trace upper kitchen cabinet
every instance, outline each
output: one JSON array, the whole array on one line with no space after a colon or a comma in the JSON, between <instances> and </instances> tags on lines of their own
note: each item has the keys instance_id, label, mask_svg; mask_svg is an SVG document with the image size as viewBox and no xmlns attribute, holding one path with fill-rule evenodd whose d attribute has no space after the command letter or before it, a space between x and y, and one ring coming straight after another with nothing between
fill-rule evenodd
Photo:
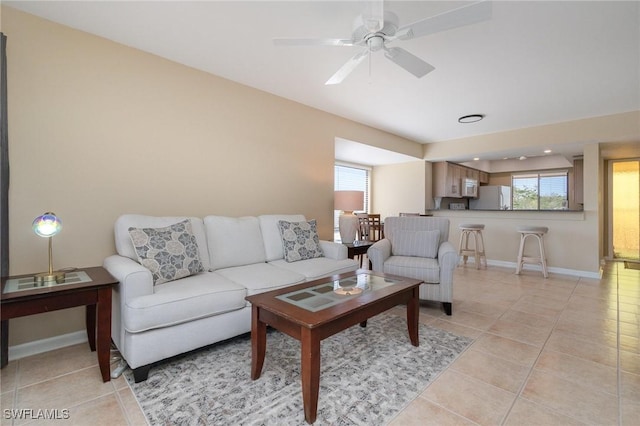
<instances>
[{"instance_id":1,"label":"upper kitchen cabinet","mask_svg":"<svg viewBox=\"0 0 640 426\"><path fill-rule=\"evenodd\" d=\"M461 183L463 172L466 178L466 173L463 167L449 162L437 162L433 164L433 196L436 197L462 198Z\"/></svg>"},{"instance_id":2,"label":"upper kitchen cabinet","mask_svg":"<svg viewBox=\"0 0 640 426\"><path fill-rule=\"evenodd\" d=\"M468 197L477 197L477 189L481 171L476 169L453 163L447 162L437 162L433 164L433 197L459 198ZM486 180L488 183L488 174Z\"/></svg>"},{"instance_id":3,"label":"upper kitchen cabinet","mask_svg":"<svg viewBox=\"0 0 640 426\"><path fill-rule=\"evenodd\" d=\"M582 159L576 159L573 163L573 173L574 195L574 203L581 205L584 203L583 179L584 179L584 164Z\"/></svg>"}]
</instances>

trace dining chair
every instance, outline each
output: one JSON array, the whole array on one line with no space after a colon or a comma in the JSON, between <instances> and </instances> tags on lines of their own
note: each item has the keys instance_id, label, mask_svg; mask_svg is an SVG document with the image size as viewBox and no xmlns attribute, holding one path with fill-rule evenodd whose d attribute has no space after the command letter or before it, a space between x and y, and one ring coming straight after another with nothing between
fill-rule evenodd
<instances>
[{"instance_id":1,"label":"dining chair","mask_svg":"<svg viewBox=\"0 0 640 426\"><path fill-rule=\"evenodd\" d=\"M384 238L384 232L383 225L380 214L368 214L358 214L360 238L361 240L365 240L375 242Z\"/></svg>"}]
</instances>

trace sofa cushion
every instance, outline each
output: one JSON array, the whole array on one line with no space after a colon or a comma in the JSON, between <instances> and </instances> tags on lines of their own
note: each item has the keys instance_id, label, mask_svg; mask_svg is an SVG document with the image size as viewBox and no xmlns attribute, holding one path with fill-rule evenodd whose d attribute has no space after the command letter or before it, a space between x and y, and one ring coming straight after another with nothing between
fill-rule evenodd
<instances>
[{"instance_id":1,"label":"sofa cushion","mask_svg":"<svg viewBox=\"0 0 640 426\"><path fill-rule=\"evenodd\" d=\"M119 255L138 261L138 257L132 243L129 233L129 227L142 228L159 228L168 226L182 221L188 218L191 223L192 230L197 242L200 260L205 270L210 270L209 256L204 226L202 219L195 217L164 217L129 214L124 214L117 218L114 226L115 242L116 250Z\"/></svg>"},{"instance_id":2,"label":"sofa cushion","mask_svg":"<svg viewBox=\"0 0 640 426\"><path fill-rule=\"evenodd\" d=\"M390 256L384 263L382 272L395 275L422 280L426 283L439 283L440 277L440 269L437 259L419 257L397 256Z\"/></svg>"},{"instance_id":3,"label":"sofa cushion","mask_svg":"<svg viewBox=\"0 0 640 426\"><path fill-rule=\"evenodd\" d=\"M358 269L359 265L358 261L351 259L336 260L323 257L294 262L287 262L283 259L268 262L273 265L293 271L305 276L307 281L342 273L354 271Z\"/></svg>"},{"instance_id":4,"label":"sofa cushion","mask_svg":"<svg viewBox=\"0 0 640 426\"><path fill-rule=\"evenodd\" d=\"M316 220L296 222L285 221L281 220L278 225L283 245L284 259L288 262L292 262L320 257L323 257L323 253L319 243L319 238L317 232Z\"/></svg>"},{"instance_id":5,"label":"sofa cushion","mask_svg":"<svg viewBox=\"0 0 640 426\"><path fill-rule=\"evenodd\" d=\"M245 304L246 289L242 286L227 279L214 272L206 272L176 281L169 282L155 286L153 294L134 298L126 303L123 314L124 327L128 332L133 333L170 326L243 308Z\"/></svg>"},{"instance_id":6,"label":"sofa cushion","mask_svg":"<svg viewBox=\"0 0 640 426\"><path fill-rule=\"evenodd\" d=\"M129 233L139 261L143 266L150 270L153 276L154 284L159 284L187 277L203 271L203 266L200 260L197 242L193 234L190 220L186 220L161 228L141 228L129 227Z\"/></svg>"},{"instance_id":7,"label":"sofa cushion","mask_svg":"<svg viewBox=\"0 0 640 426\"><path fill-rule=\"evenodd\" d=\"M266 257L267 262L284 258L284 253L282 241L277 223L281 220L293 222L299 222L307 220L303 215L298 214L294 215L284 215L262 215L258 217L263 238Z\"/></svg>"},{"instance_id":8,"label":"sofa cushion","mask_svg":"<svg viewBox=\"0 0 640 426\"><path fill-rule=\"evenodd\" d=\"M410 256L432 258L437 258L440 236L440 232L438 229L430 230L412 231L399 229L392 235L392 250L394 255L401 256Z\"/></svg>"},{"instance_id":9,"label":"sofa cushion","mask_svg":"<svg viewBox=\"0 0 640 426\"><path fill-rule=\"evenodd\" d=\"M306 277L302 274L266 263L256 263L256 264L220 269L215 272L236 283L246 287L248 296L251 295L284 287L305 282Z\"/></svg>"},{"instance_id":10,"label":"sofa cushion","mask_svg":"<svg viewBox=\"0 0 640 426\"><path fill-rule=\"evenodd\" d=\"M257 217L244 217L236 218L210 215L204 218L205 229L209 251L211 268L213 270L256 263L264 263L266 259L262 235Z\"/></svg>"}]
</instances>

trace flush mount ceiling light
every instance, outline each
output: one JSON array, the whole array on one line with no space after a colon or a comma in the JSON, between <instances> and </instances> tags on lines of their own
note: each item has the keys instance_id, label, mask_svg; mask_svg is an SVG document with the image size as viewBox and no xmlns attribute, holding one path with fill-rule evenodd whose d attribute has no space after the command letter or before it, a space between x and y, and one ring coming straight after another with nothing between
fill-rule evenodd
<instances>
[{"instance_id":1,"label":"flush mount ceiling light","mask_svg":"<svg viewBox=\"0 0 640 426\"><path fill-rule=\"evenodd\" d=\"M480 114L472 114L470 115L463 116L458 119L459 124L460 123L466 124L469 123L474 123L480 121L484 118L484 115Z\"/></svg>"}]
</instances>

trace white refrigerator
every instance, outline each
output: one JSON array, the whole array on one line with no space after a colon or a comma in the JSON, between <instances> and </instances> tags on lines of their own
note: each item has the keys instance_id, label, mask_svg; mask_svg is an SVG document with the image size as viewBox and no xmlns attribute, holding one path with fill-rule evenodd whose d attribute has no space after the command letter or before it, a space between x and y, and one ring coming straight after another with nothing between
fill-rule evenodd
<instances>
[{"instance_id":1,"label":"white refrigerator","mask_svg":"<svg viewBox=\"0 0 640 426\"><path fill-rule=\"evenodd\" d=\"M480 186L478 189L478 198L470 199L469 204L469 208L475 210L512 210L511 199L511 188L508 186L495 185L497 186Z\"/></svg>"}]
</instances>

